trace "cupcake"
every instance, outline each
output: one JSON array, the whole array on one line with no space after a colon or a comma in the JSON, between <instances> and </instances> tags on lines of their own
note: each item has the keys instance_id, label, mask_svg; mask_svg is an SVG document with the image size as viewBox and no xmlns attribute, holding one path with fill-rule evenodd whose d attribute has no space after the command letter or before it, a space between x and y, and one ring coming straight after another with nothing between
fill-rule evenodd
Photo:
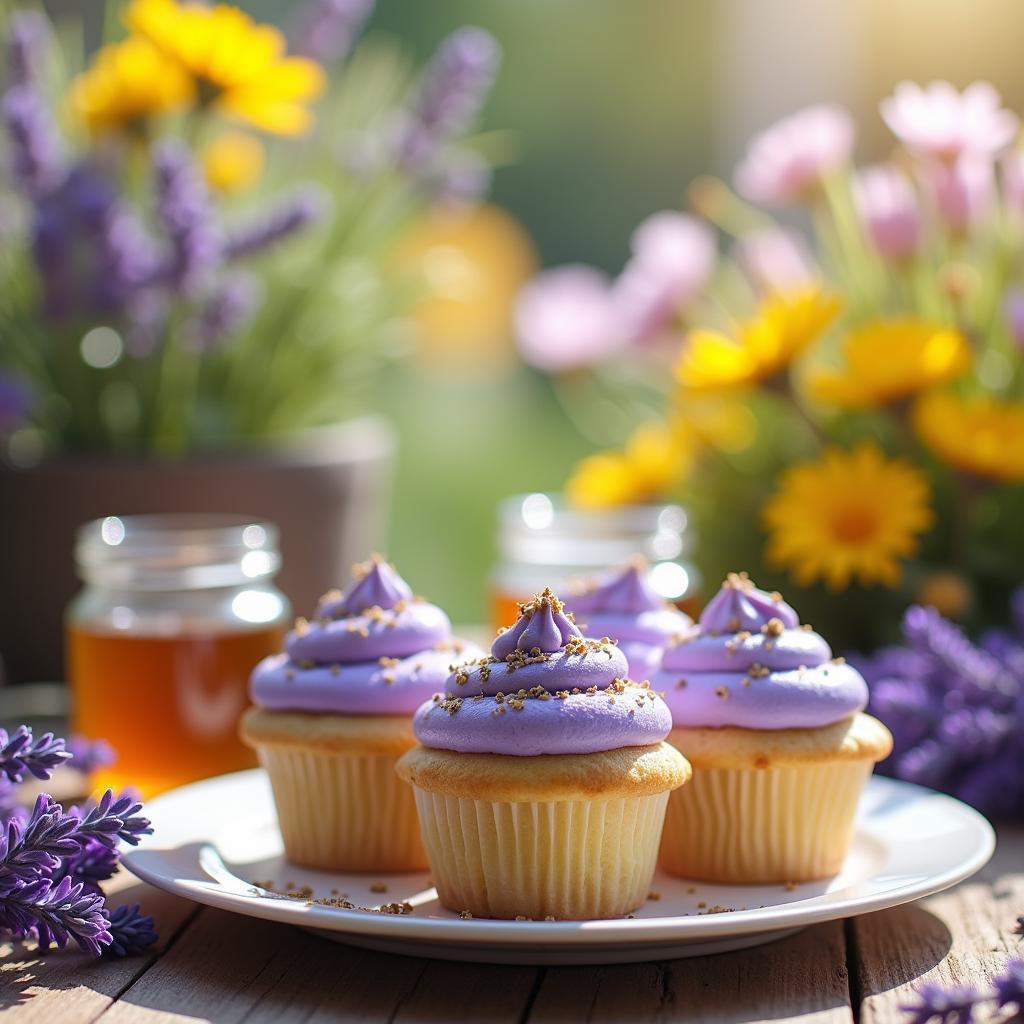
<instances>
[{"instance_id":1,"label":"cupcake","mask_svg":"<svg viewBox=\"0 0 1024 1024\"><path fill-rule=\"evenodd\" d=\"M663 691L675 723L670 739L694 765L694 782L670 799L660 857L661 865L672 874L713 881L751 883L792 882L828 877L839 871L851 841L858 799L875 763L889 755L893 740L884 725L862 712L869 696L860 673L832 653L827 643L777 594L758 590L745 574L731 574L701 614L697 630L667 651L651 685Z\"/></svg>"},{"instance_id":2,"label":"cupcake","mask_svg":"<svg viewBox=\"0 0 1024 1024\"><path fill-rule=\"evenodd\" d=\"M250 695L255 705L241 718L240 735L256 750L271 782L287 857L295 863L328 870L389 872L420 870L426 866L411 790L395 776L395 761L413 745L412 713L445 682L454 661L483 653L452 637L449 619L441 609L413 595L407 583L383 560L376 558L354 569L354 580L344 592L332 591L322 598L311 623L300 618L285 639L285 652L262 660L250 678Z\"/></svg>"},{"instance_id":3,"label":"cupcake","mask_svg":"<svg viewBox=\"0 0 1024 1024\"><path fill-rule=\"evenodd\" d=\"M566 607L571 610L580 629L588 636L607 636L615 638L627 659L630 677L637 680L647 679L659 667L664 648L670 640L689 631L693 624L689 617L669 604L654 591L647 579L648 568L644 560L637 559L603 577L586 582L567 599Z\"/></svg>"},{"instance_id":4,"label":"cupcake","mask_svg":"<svg viewBox=\"0 0 1024 1024\"><path fill-rule=\"evenodd\" d=\"M399 760L398 774L413 785L423 838L439 898L447 908L483 918L606 918L624 915L641 904L648 895L669 792L687 781L691 769L681 754L663 741L672 724L668 707L649 687L628 681L626 658L612 641L585 639L549 589L519 607L519 619L495 639L489 656L465 663L448 677L446 690L417 710L413 727L420 744Z\"/></svg>"}]
</instances>

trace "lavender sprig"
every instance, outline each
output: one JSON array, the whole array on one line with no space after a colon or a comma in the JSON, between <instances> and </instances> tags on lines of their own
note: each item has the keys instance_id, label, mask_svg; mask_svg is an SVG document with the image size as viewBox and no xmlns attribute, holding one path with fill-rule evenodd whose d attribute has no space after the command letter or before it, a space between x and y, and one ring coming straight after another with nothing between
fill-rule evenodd
<instances>
[{"instance_id":1,"label":"lavender sprig","mask_svg":"<svg viewBox=\"0 0 1024 1024\"><path fill-rule=\"evenodd\" d=\"M251 275L238 273L224 276L216 289L203 304L195 321L192 340L195 348L202 353L211 351L238 329L248 319L257 303L259 295L258 283Z\"/></svg>"},{"instance_id":2,"label":"lavender sprig","mask_svg":"<svg viewBox=\"0 0 1024 1024\"><path fill-rule=\"evenodd\" d=\"M909 608L904 620L905 647L884 649L870 658L855 659L869 680L872 710L888 725L894 736L894 751L882 768L898 777L949 792L993 816L1024 817L1024 777L1019 768L1024 759L1024 607L1024 591L1018 591L1010 605L1015 630L991 630L976 644L931 608Z\"/></svg>"},{"instance_id":3,"label":"lavender sprig","mask_svg":"<svg viewBox=\"0 0 1024 1024\"><path fill-rule=\"evenodd\" d=\"M0 881L0 925L20 939L35 934L44 949L54 944L63 949L72 938L82 950L98 956L112 940L102 895L86 892L81 884L65 878L55 885L50 878L38 878L26 883Z\"/></svg>"},{"instance_id":4,"label":"lavender sprig","mask_svg":"<svg viewBox=\"0 0 1024 1024\"><path fill-rule=\"evenodd\" d=\"M32 85L15 85L4 94L2 102L2 116L9 140L9 156L12 175L25 194L32 198L43 197L59 184L62 173L62 148L46 104Z\"/></svg>"},{"instance_id":5,"label":"lavender sprig","mask_svg":"<svg viewBox=\"0 0 1024 1024\"><path fill-rule=\"evenodd\" d=\"M32 10L24 10L13 13L10 19L8 37L8 55L9 61L8 84L12 86L37 84L41 76L41 67L45 52L50 43L50 34L47 20L40 12Z\"/></svg>"},{"instance_id":6,"label":"lavender sprig","mask_svg":"<svg viewBox=\"0 0 1024 1024\"><path fill-rule=\"evenodd\" d=\"M65 815L61 807L45 794L40 794L28 819L23 822L15 818L8 822L5 835L0 840L0 884L8 879L29 881L43 874L48 875L61 863L61 859L77 853L81 845L77 837L79 819L73 815Z\"/></svg>"},{"instance_id":7,"label":"lavender sprig","mask_svg":"<svg viewBox=\"0 0 1024 1024\"><path fill-rule=\"evenodd\" d=\"M157 199L157 214L164 231L170 250L157 275L159 281L181 289L187 294L195 292L219 261L222 249L220 234L215 224L206 186L198 169L183 145L166 142L154 152Z\"/></svg>"},{"instance_id":8,"label":"lavender sprig","mask_svg":"<svg viewBox=\"0 0 1024 1024\"><path fill-rule=\"evenodd\" d=\"M35 740L30 729L22 724L10 736L0 728L0 773L13 783L21 782L26 771L41 781L49 779L53 770L73 755L65 749L65 741L47 733Z\"/></svg>"},{"instance_id":9,"label":"lavender sprig","mask_svg":"<svg viewBox=\"0 0 1024 1024\"><path fill-rule=\"evenodd\" d=\"M111 938L110 944L104 948L103 953L118 958L143 952L157 940L157 935L153 927L153 917L142 914L139 905L121 905L110 914L108 927Z\"/></svg>"},{"instance_id":10,"label":"lavender sprig","mask_svg":"<svg viewBox=\"0 0 1024 1024\"><path fill-rule=\"evenodd\" d=\"M115 799L112 791L108 789L96 804L82 809L72 808L67 816L78 820L76 837L80 839L94 839L112 848L119 839L131 845L138 845L141 836L152 833L152 828L148 819L139 815L142 805L132 793L126 793Z\"/></svg>"},{"instance_id":11,"label":"lavender sprig","mask_svg":"<svg viewBox=\"0 0 1024 1024\"><path fill-rule=\"evenodd\" d=\"M224 258L229 261L251 256L300 231L323 216L327 205L327 197L323 190L314 186L308 186L255 223L229 234L224 245Z\"/></svg>"},{"instance_id":12,"label":"lavender sprig","mask_svg":"<svg viewBox=\"0 0 1024 1024\"><path fill-rule=\"evenodd\" d=\"M112 764L116 758L113 749L104 739L92 740L80 735L72 735L67 740L65 746L70 758L70 767L81 774L90 775L98 769Z\"/></svg>"},{"instance_id":13,"label":"lavender sprig","mask_svg":"<svg viewBox=\"0 0 1024 1024\"><path fill-rule=\"evenodd\" d=\"M292 48L295 53L323 62L341 61L348 55L374 8L374 0L312 0L300 12L292 42Z\"/></svg>"},{"instance_id":14,"label":"lavender sprig","mask_svg":"<svg viewBox=\"0 0 1024 1024\"><path fill-rule=\"evenodd\" d=\"M495 79L501 60L500 46L491 34L477 27L464 27L451 34L440 46L425 74L416 100L406 113L399 132L397 156L400 166L415 173L425 169L444 146L467 131L478 114Z\"/></svg>"},{"instance_id":15,"label":"lavender sprig","mask_svg":"<svg viewBox=\"0 0 1024 1024\"><path fill-rule=\"evenodd\" d=\"M934 982L925 983L918 989L916 1001L899 1007L909 1016L908 1024L969 1024L976 1019L981 1006L993 1002L999 1011L1012 1011L1000 1018L999 1024L1017 1024L1024 1019L1024 960L1018 959L1008 962L1003 973L993 978L993 988L982 991L972 986L956 986L946 987Z\"/></svg>"}]
</instances>

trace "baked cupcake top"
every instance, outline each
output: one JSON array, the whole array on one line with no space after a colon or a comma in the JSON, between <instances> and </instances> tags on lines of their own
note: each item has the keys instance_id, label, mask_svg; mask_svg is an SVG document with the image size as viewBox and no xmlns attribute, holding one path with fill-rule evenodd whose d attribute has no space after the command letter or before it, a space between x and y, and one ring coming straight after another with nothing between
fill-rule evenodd
<instances>
[{"instance_id":1,"label":"baked cupcake top","mask_svg":"<svg viewBox=\"0 0 1024 1024\"><path fill-rule=\"evenodd\" d=\"M571 594L565 604L576 616L577 624L586 635L616 638L628 662L630 675L635 679L647 679L660 663L662 650L671 638L687 633L694 626L690 617L670 605L655 592L648 581L648 567L644 559L636 559L606 575L585 583L581 589Z\"/></svg>"},{"instance_id":2,"label":"baked cupcake top","mask_svg":"<svg viewBox=\"0 0 1024 1024\"><path fill-rule=\"evenodd\" d=\"M833 658L829 644L807 624L801 625L796 611L777 594L758 589L744 573L730 575L702 613L697 629L666 650L661 668L651 683L663 691L677 727L737 727L768 730L820 727L834 723L865 708L869 696L862 676L841 658Z\"/></svg>"},{"instance_id":3,"label":"baked cupcake top","mask_svg":"<svg viewBox=\"0 0 1024 1024\"><path fill-rule=\"evenodd\" d=\"M524 755L591 753L659 743L671 729L671 715L663 700L646 685L629 681L626 659L613 640L585 638L557 597L548 589L520 607L516 623L499 633L488 656L462 663L447 679L445 693L436 695L418 710L413 723L416 736L424 746L462 752Z\"/></svg>"},{"instance_id":4,"label":"baked cupcake top","mask_svg":"<svg viewBox=\"0 0 1024 1024\"><path fill-rule=\"evenodd\" d=\"M385 561L377 556L353 568L353 579L345 591L331 591L322 597L311 621L299 618L285 639L283 653L266 658L255 668L249 683L253 702L267 709L350 714L410 714L441 685L456 661L480 655L478 648L453 638L448 617L440 608L414 595L407 582Z\"/></svg>"}]
</instances>

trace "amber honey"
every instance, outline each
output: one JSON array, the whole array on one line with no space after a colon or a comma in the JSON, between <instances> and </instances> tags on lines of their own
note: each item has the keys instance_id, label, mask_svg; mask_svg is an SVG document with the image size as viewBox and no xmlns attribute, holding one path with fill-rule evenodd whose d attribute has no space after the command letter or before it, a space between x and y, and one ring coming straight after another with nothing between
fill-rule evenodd
<instances>
[{"instance_id":1,"label":"amber honey","mask_svg":"<svg viewBox=\"0 0 1024 1024\"><path fill-rule=\"evenodd\" d=\"M129 784L149 796L193 780L254 766L254 753L237 739L236 729L239 716L247 704L247 681L252 669L261 658L280 649L284 634L280 623L233 629L218 625L191 627L170 635L145 635L74 622L68 628L68 665L73 697L73 729L87 737L106 739L118 754L117 761L99 773L96 786L118 789Z\"/></svg>"}]
</instances>

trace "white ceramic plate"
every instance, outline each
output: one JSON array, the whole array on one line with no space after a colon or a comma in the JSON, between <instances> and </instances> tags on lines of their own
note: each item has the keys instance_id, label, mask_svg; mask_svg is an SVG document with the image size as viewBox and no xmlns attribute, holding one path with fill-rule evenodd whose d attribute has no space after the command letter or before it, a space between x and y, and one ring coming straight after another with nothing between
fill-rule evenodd
<instances>
[{"instance_id":1,"label":"white ceramic plate","mask_svg":"<svg viewBox=\"0 0 1024 1024\"><path fill-rule=\"evenodd\" d=\"M652 896L632 919L566 922L464 920L440 906L426 874L379 875L330 874L292 866L284 858L268 781L261 770L253 770L215 778L171 791L146 805L155 833L123 857L127 868L149 883L202 904L316 930L338 941L392 952L448 959L521 964L606 963L666 959L736 949L776 939L807 925L891 907L944 889L973 874L989 860L996 842L991 827L979 814L956 800L916 786L879 777L872 778L861 804L854 844L840 874L826 881L787 886L722 886L676 879L659 872L652 886ZM344 894L361 910L345 910L279 895L289 887L311 889L315 898ZM373 912L382 903L402 901L412 903L413 913L400 916ZM728 912L707 912L712 908L730 908ZM272 883L273 892L255 883Z\"/></svg>"}]
</instances>

